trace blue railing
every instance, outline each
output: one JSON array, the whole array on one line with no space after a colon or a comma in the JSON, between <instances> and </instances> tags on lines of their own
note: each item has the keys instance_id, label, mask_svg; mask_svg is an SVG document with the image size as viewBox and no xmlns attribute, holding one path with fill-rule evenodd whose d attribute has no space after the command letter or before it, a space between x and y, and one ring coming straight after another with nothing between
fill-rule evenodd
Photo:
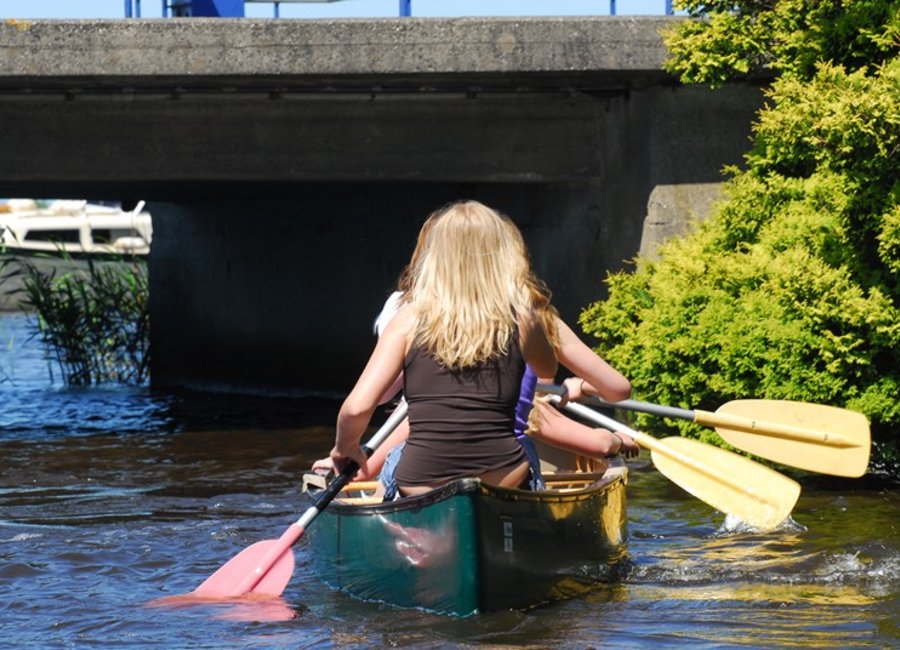
<instances>
[{"instance_id":1,"label":"blue railing","mask_svg":"<svg viewBox=\"0 0 900 650\"><path fill-rule=\"evenodd\" d=\"M181 17L194 15L240 17L244 15L242 6L246 3L264 3L273 5L273 17L280 18L280 4L295 2L316 3L324 3L337 2L343 0L162 0L162 17ZM125 18L141 17L141 0L125 0ZM412 0L399 0L398 15L402 17L412 16ZM673 15L673 0L662 0L664 15ZM609 0L609 15L617 16L617 0ZM193 7L195 2L204 8L198 10Z\"/></svg>"}]
</instances>

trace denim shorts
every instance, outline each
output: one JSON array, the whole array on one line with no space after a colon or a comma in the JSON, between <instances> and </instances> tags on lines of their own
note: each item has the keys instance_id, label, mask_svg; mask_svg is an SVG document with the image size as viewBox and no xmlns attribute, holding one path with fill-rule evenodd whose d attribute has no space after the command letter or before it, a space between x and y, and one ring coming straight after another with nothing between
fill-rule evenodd
<instances>
[{"instance_id":1,"label":"denim shorts","mask_svg":"<svg viewBox=\"0 0 900 650\"><path fill-rule=\"evenodd\" d=\"M385 489L384 501L390 501L396 499L398 494L398 487L395 474L405 443L405 441L391 449L387 455L378 478Z\"/></svg>"},{"instance_id":2,"label":"denim shorts","mask_svg":"<svg viewBox=\"0 0 900 650\"><path fill-rule=\"evenodd\" d=\"M529 485L530 489L534 491L547 489L540 468L540 461L533 441L529 435L523 435L516 438L523 448L529 463L529 468L530 474Z\"/></svg>"}]
</instances>

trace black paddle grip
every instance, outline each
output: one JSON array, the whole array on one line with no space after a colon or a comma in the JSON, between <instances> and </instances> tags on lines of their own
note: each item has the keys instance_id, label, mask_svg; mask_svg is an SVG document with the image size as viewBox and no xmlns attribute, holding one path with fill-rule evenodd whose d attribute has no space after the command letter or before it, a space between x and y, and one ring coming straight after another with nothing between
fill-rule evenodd
<instances>
[{"instance_id":1,"label":"black paddle grip","mask_svg":"<svg viewBox=\"0 0 900 650\"><path fill-rule=\"evenodd\" d=\"M320 511L324 509L350 481L360 468L358 464L354 461L350 461L344 468L327 486L314 500L313 505ZM371 456L374 450L367 445L363 445L362 448L367 457Z\"/></svg>"}]
</instances>

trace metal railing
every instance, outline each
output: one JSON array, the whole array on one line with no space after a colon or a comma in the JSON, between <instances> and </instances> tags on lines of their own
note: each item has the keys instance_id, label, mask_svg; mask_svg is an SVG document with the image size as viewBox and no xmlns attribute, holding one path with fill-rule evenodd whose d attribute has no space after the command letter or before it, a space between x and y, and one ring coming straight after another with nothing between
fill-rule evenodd
<instances>
[{"instance_id":1,"label":"metal railing","mask_svg":"<svg viewBox=\"0 0 900 650\"><path fill-rule=\"evenodd\" d=\"M192 0L162 0L162 17L182 17L192 15ZM324 3L339 2L344 0L243 0L244 3L264 3L273 5L273 17L280 18L280 8L282 4L291 3ZM124 0L125 18L141 17L141 0ZM407 17L412 16L412 0L399 0L398 16ZM673 15L673 0L662 0L664 15ZM613 16L617 15L617 0L609 0L609 15Z\"/></svg>"}]
</instances>

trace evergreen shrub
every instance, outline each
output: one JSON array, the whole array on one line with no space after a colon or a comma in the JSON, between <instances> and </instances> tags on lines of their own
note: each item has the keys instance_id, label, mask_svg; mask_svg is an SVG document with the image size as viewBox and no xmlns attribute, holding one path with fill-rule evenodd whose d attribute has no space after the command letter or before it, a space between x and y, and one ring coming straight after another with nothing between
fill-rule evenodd
<instances>
[{"instance_id":1,"label":"evergreen shrub","mask_svg":"<svg viewBox=\"0 0 900 650\"><path fill-rule=\"evenodd\" d=\"M674 55L670 67L689 81L717 85L768 65L780 74L767 90L767 103L754 126L754 144L742 169L728 168L724 199L693 233L660 246L657 262L637 257L632 271L609 276L609 299L589 306L580 316L583 329L597 337L598 351L632 380L637 397L668 405L712 410L732 398L762 398L807 401L845 407L865 413L872 420L878 462L895 459L900 420L900 272L900 74L898 2L821 2L804 14L800 0L768 2L686 3L691 11L730 6L701 20L683 22L669 40ZM669 422L684 434L719 443L716 434L687 422Z\"/></svg>"}]
</instances>

